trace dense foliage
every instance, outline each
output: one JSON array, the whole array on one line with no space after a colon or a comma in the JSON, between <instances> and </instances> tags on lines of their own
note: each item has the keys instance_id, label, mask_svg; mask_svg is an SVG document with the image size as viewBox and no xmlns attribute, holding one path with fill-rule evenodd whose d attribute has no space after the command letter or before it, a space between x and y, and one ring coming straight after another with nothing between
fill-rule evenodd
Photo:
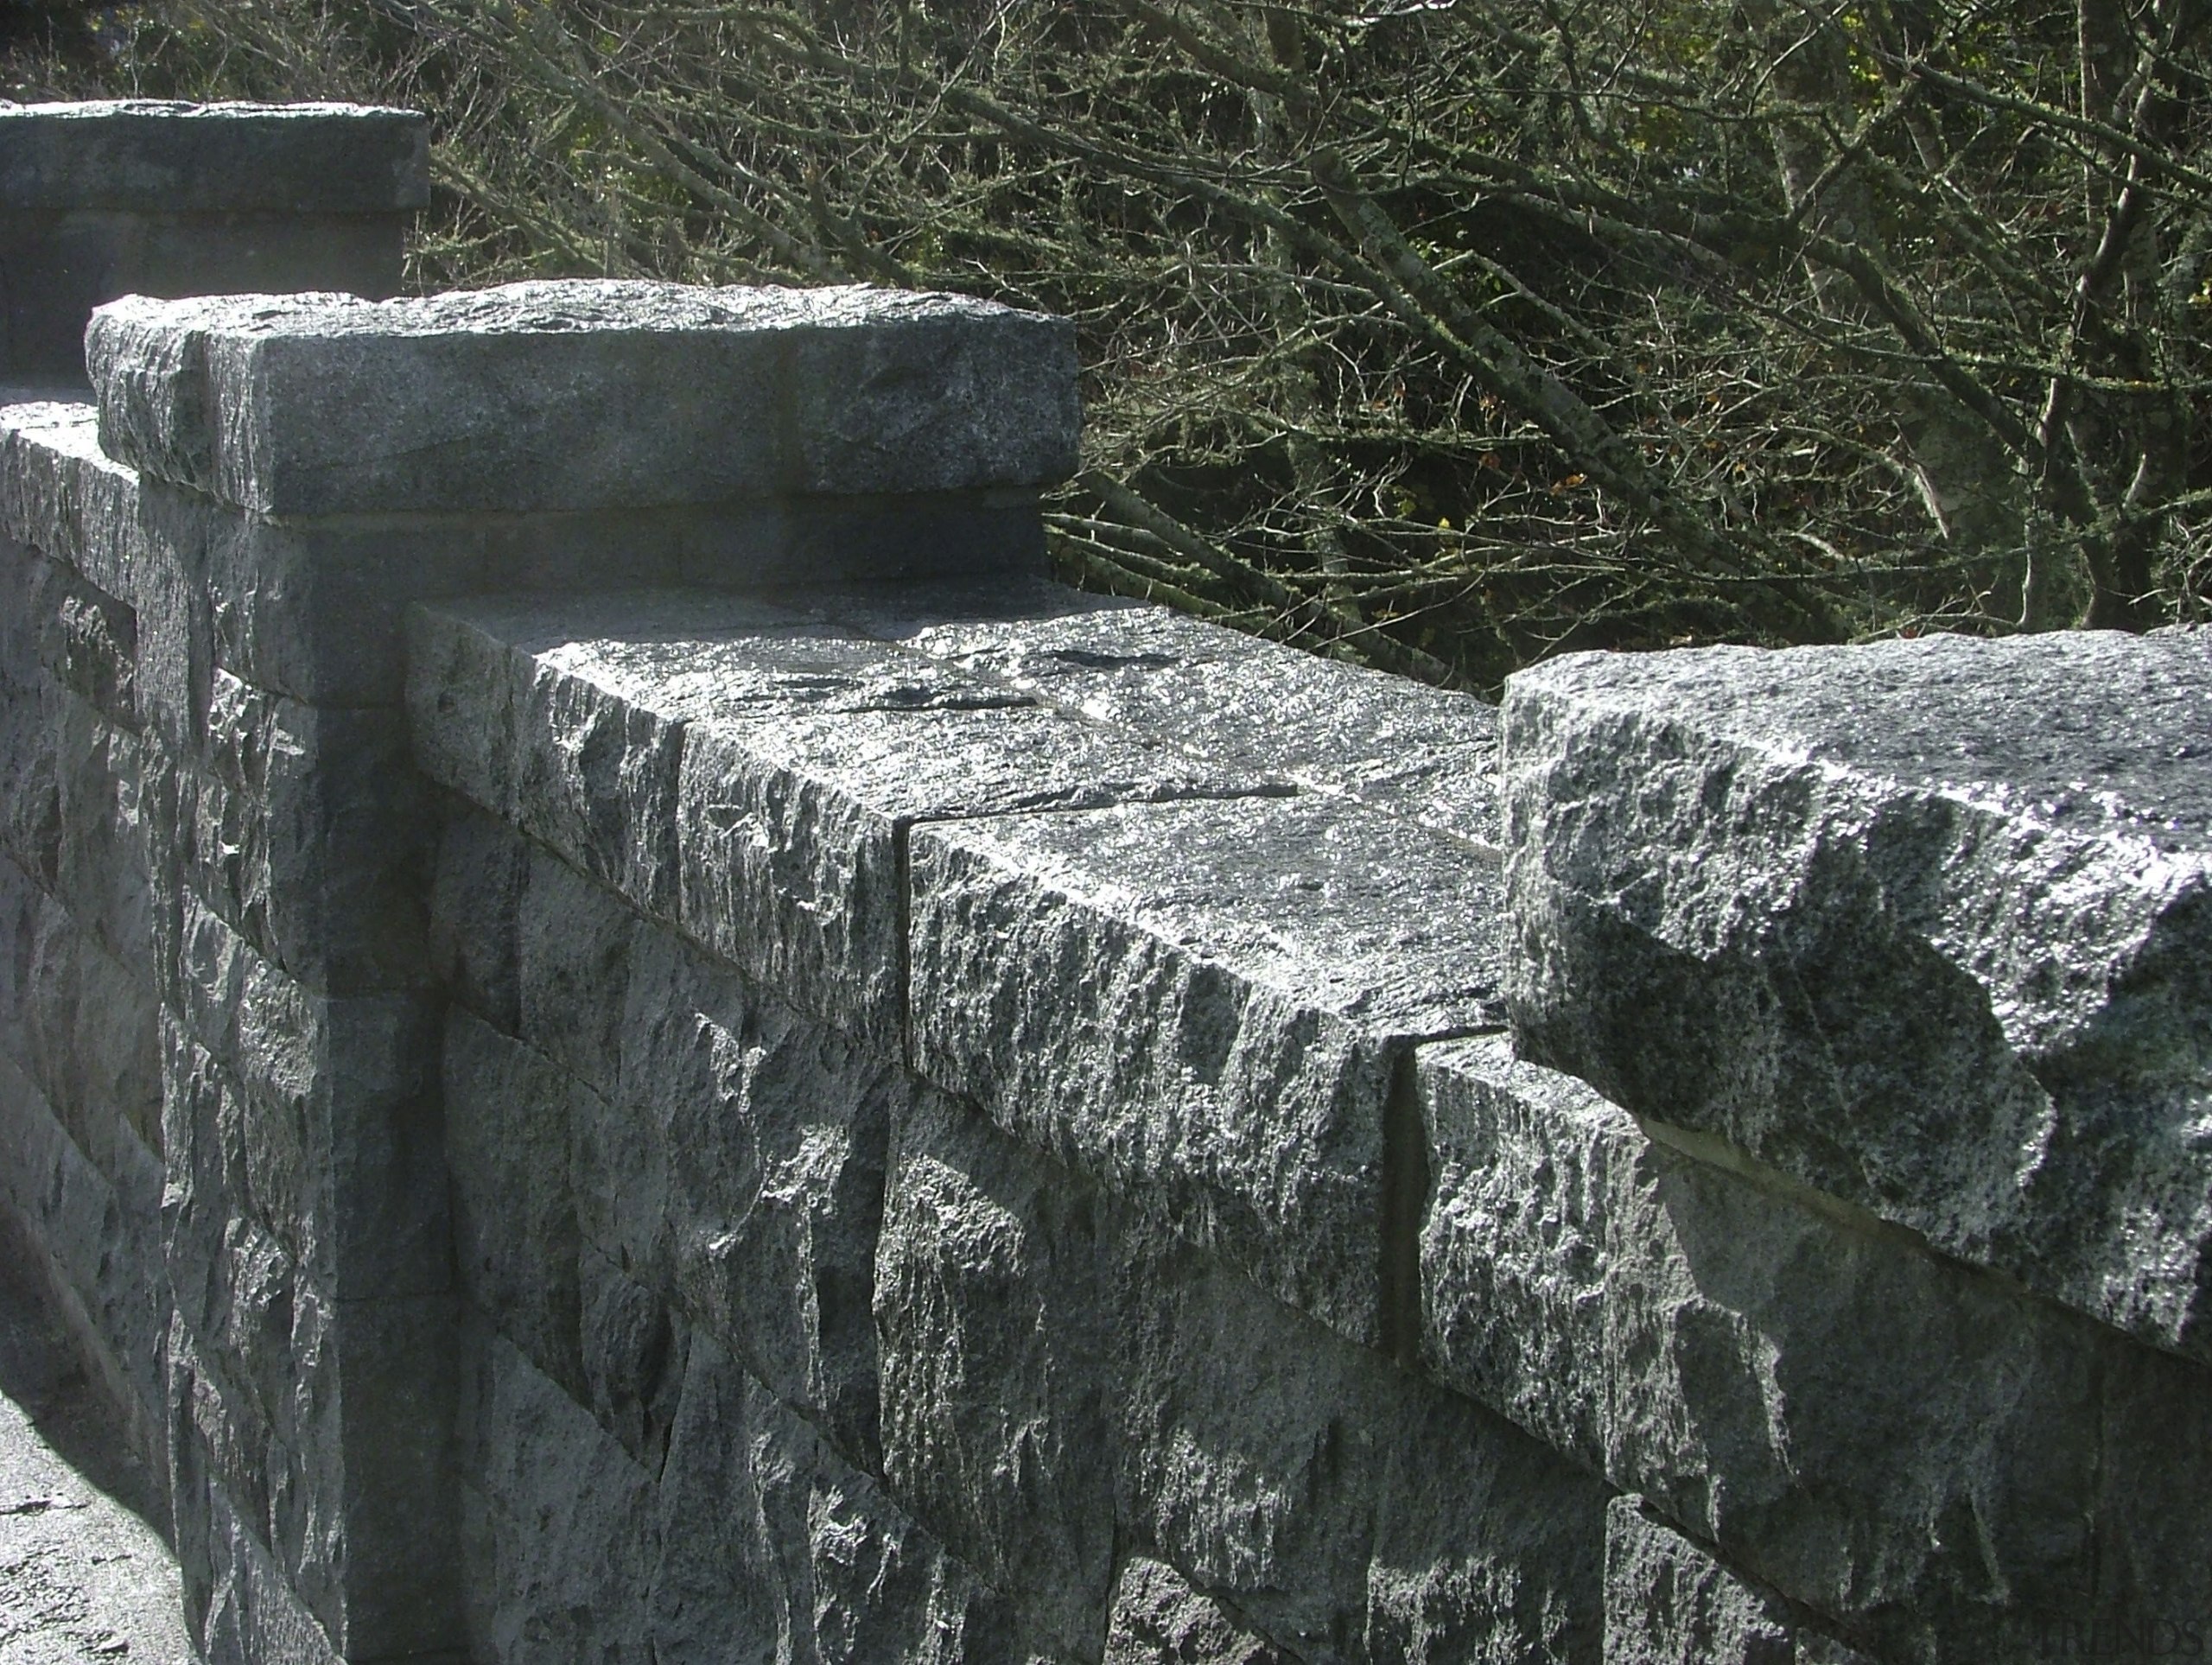
<instances>
[{"instance_id":1,"label":"dense foliage","mask_svg":"<svg viewBox=\"0 0 2212 1665\"><path fill-rule=\"evenodd\" d=\"M2212 381L2212 72L2204 0L1125 0L1067 7L1023 0L169 0L101 10L77 44L14 64L18 90L372 98L431 111L441 202L415 256L425 286L570 272L944 286L1074 315L1089 373L1085 472L1050 505L1057 552L1071 575L1429 677L1479 686L1560 645L1827 639L1936 627L1996 631L2194 618L2212 581L2212 464L2202 416Z\"/></svg>"}]
</instances>

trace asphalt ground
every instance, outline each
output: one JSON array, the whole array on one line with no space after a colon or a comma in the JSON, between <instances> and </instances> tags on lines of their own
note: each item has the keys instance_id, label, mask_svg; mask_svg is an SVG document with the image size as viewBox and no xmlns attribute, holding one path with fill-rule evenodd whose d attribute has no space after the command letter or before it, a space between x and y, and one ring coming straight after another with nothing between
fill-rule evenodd
<instances>
[{"instance_id":1,"label":"asphalt ground","mask_svg":"<svg viewBox=\"0 0 2212 1665\"><path fill-rule=\"evenodd\" d=\"M150 1478L129 1449L120 1423L78 1368L8 1235L0 1234L0 1665L193 1665L197 1659L181 1622L177 1565L153 1524Z\"/></svg>"}]
</instances>

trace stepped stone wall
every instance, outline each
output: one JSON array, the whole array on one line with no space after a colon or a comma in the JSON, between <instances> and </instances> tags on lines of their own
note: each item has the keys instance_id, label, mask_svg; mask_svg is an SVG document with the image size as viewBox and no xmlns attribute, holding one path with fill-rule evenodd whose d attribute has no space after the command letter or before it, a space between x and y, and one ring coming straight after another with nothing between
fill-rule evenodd
<instances>
[{"instance_id":1,"label":"stepped stone wall","mask_svg":"<svg viewBox=\"0 0 2212 1665\"><path fill-rule=\"evenodd\" d=\"M2212 1644L2212 1381L2202 1323L2212 992L2212 639L2193 632L1568 658L1516 677L1501 709L1045 581L1036 491L1073 468L1077 410L1069 326L952 297L578 283L385 302L334 295L116 302L90 327L90 397L1 408L0 1213L165 1473L193 1629L211 1662L1526 1662L1841 1665L2201 1657Z\"/></svg>"}]
</instances>

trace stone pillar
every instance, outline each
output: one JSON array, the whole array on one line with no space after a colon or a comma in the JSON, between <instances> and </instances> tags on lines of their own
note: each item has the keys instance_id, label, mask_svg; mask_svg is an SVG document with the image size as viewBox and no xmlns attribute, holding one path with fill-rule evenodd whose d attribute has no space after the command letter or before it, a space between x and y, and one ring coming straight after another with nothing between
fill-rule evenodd
<instances>
[{"instance_id":1,"label":"stone pillar","mask_svg":"<svg viewBox=\"0 0 2212 1665\"><path fill-rule=\"evenodd\" d=\"M461 1648L449 1476L454 1304L438 1077L441 1001L423 944L431 795L410 763L403 696L402 613L416 601L474 593L646 583L741 588L1031 570L1042 562L1035 487L1073 467L1077 412L1070 326L954 297L855 291L698 290L639 283L542 284L380 304L335 296L122 302L98 312L87 338L102 451L135 473L144 575L137 641L147 733L156 975L161 988L168 1267L176 1303L168 1359L175 1509L192 1617L212 1662L446 1657ZM623 737L610 734L584 762L621 772ZM620 810L612 777L587 812Z\"/></svg>"},{"instance_id":2,"label":"stone pillar","mask_svg":"<svg viewBox=\"0 0 2212 1665\"><path fill-rule=\"evenodd\" d=\"M426 122L416 112L340 105L273 105L130 101L0 107L0 381L75 384L82 378L84 326L93 307L130 293L175 297L250 291L342 290L382 299L399 290L404 225L428 200Z\"/></svg>"}]
</instances>

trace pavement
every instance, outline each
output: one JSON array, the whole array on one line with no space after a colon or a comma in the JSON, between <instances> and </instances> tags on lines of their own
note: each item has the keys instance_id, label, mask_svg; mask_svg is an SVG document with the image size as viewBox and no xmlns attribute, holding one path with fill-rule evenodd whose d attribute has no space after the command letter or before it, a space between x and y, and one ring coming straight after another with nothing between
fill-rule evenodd
<instances>
[{"instance_id":1,"label":"pavement","mask_svg":"<svg viewBox=\"0 0 2212 1665\"><path fill-rule=\"evenodd\" d=\"M150 1477L128 1448L119 1423L73 1362L59 1330L41 1305L9 1237L0 1234L0 1665L194 1665L197 1659L181 1621L178 1567L150 1519L154 1500Z\"/></svg>"}]
</instances>

